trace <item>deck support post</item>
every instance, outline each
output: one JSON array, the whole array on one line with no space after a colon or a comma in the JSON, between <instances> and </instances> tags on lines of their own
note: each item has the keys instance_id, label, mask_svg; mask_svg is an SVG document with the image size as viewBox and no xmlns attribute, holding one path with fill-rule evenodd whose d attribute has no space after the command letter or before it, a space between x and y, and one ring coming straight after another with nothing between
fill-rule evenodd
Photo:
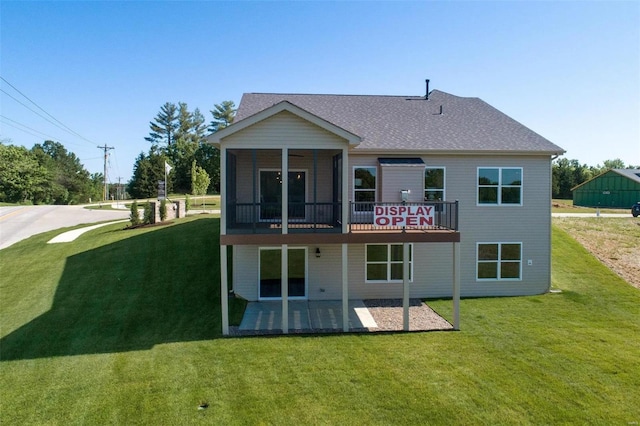
<instances>
[{"instance_id":1,"label":"deck support post","mask_svg":"<svg viewBox=\"0 0 640 426\"><path fill-rule=\"evenodd\" d=\"M228 288L227 284L228 280L227 261L227 245L220 245L220 291L221 306L222 328L222 335L229 335L229 325L228 294Z\"/></svg>"},{"instance_id":2,"label":"deck support post","mask_svg":"<svg viewBox=\"0 0 640 426\"><path fill-rule=\"evenodd\" d=\"M453 246L453 293L452 297L453 301L453 327L456 331L460 329L460 244L454 241Z\"/></svg>"},{"instance_id":3,"label":"deck support post","mask_svg":"<svg viewBox=\"0 0 640 426\"><path fill-rule=\"evenodd\" d=\"M342 316L343 332L348 332L350 328L349 325L349 302L348 279L348 244L342 244Z\"/></svg>"},{"instance_id":4,"label":"deck support post","mask_svg":"<svg viewBox=\"0 0 640 426\"><path fill-rule=\"evenodd\" d=\"M284 147L281 151L281 177L282 181L281 190L281 218L282 234L288 234L288 185L289 181L288 166L288 148ZM281 248L281 285L282 307L282 333L287 335L289 331L288 318L288 244L283 244Z\"/></svg>"},{"instance_id":5,"label":"deck support post","mask_svg":"<svg viewBox=\"0 0 640 426\"><path fill-rule=\"evenodd\" d=\"M288 255L288 244L283 244L281 250L281 284L282 306L282 334L288 334L289 330L288 319Z\"/></svg>"},{"instance_id":6,"label":"deck support post","mask_svg":"<svg viewBox=\"0 0 640 426\"><path fill-rule=\"evenodd\" d=\"M346 233L350 232L350 223L349 217L350 217L349 188L349 165L348 148L343 148L342 153L342 162L341 160L342 168L342 186L341 193L342 213L341 217L342 223L342 233Z\"/></svg>"},{"instance_id":7,"label":"deck support post","mask_svg":"<svg viewBox=\"0 0 640 426\"><path fill-rule=\"evenodd\" d=\"M410 255L410 243L403 243L403 331L409 331L409 299L410 289L409 285L410 279L409 275L410 271L410 261L409 263Z\"/></svg>"}]
</instances>

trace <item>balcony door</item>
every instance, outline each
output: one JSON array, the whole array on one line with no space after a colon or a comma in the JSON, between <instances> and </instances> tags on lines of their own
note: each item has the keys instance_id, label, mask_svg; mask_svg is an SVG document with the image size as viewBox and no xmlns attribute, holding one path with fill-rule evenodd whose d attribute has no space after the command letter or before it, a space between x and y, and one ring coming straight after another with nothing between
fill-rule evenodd
<instances>
[{"instance_id":1,"label":"balcony door","mask_svg":"<svg viewBox=\"0 0 640 426\"><path fill-rule=\"evenodd\" d=\"M260 220L268 222L281 222L282 214L282 174L280 170L260 170ZM306 220L306 209L305 205L306 199L306 171L302 170L292 170L288 172L288 197L289 205L288 210L289 220L298 221Z\"/></svg>"},{"instance_id":2,"label":"balcony door","mask_svg":"<svg viewBox=\"0 0 640 426\"><path fill-rule=\"evenodd\" d=\"M260 248L259 267L259 297L261 300L278 299L282 298L281 262L282 248ZM307 277L307 249L304 247L288 248L288 297L294 299L306 299Z\"/></svg>"}]
</instances>

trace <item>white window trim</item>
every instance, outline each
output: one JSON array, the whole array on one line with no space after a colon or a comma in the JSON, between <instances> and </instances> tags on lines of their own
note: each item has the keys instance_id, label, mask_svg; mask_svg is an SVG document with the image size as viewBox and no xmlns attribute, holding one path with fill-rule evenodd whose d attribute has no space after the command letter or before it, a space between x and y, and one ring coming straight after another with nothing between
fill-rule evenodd
<instances>
[{"instance_id":1,"label":"white window trim","mask_svg":"<svg viewBox=\"0 0 640 426\"><path fill-rule=\"evenodd\" d=\"M515 241L513 242L498 242L484 241L476 243L476 273L475 271L476 282L484 282L507 281L515 282L522 281L523 265L523 243ZM500 265L502 261L501 258L502 245L506 245L509 244L518 244L520 247L519 272L519 278L501 278L500 275L501 270ZM479 245L489 245L491 244L498 244L498 251L497 260L485 261L481 261L478 259L479 253ZM493 263L498 262L497 277L495 278L478 278L479 263ZM513 260L504 262L514 262Z\"/></svg>"},{"instance_id":2,"label":"white window trim","mask_svg":"<svg viewBox=\"0 0 640 426\"><path fill-rule=\"evenodd\" d=\"M309 272L308 251L308 247L290 246L289 245L288 250L304 250L305 264L305 296L289 296L287 300L308 300L309 292ZM282 297L261 297L260 294L261 265L261 252L264 250L278 250L282 251L282 246L263 246L259 247L258 254L258 268L257 273L258 281L257 285L258 301L273 301L282 300Z\"/></svg>"},{"instance_id":3,"label":"white window trim","mask_svg":"<svg viewBox=\"0 0 640 426\"><path fill-rule=\"evenodd\" d=\"M365 244L364 250L365 250L364 256L365 258L364 266L365 282L374 284L395 283L403 283L403 280L390 280L391 269L391 265L399 262L390 261L391 255L390 257L391 245L398 245L402 247L403 243L372 243L370 244ZM367 266L370 264L387 264L387 280L369 280L367 277ZM387 260L384 262L375 261L369 262L367 259L367 246L387 246ZM408 281L412 284L414 276L413 266L414 264L413 259L415 255L413 243L409 243L411 257L409 260L409 266L411 279Z\"/></svg>"},{"instance_id":4,"label":"white window trim","mask_svg":"<svg viewBox=\"0 0 640 426\"><path fill-rule=\"evenodd\" d=\"M356 184L355 179L356 181L355 173L356 169L371 169L375 170L375 188L373 189L374 195L374 202L377 202L378 198L379 175L379 171L377 166L364 166L352 166L352 199L355 203L356 199L355 195L357 191L358 192L369 192L373 191L369 189L365 190L360 189L356 189Z\"/></svg>"},{"instance_id":5,"label":"white window trim","mask_svg":"<svg viewBox=\"0 0 640 426\"><path fill-rule=\"evenodd\" d=\"M508 207L519 207L524 205L524 174L523 167L513 167L507 166L503 167L493 166L478 166L476 174L476 206L491 207L501 206ZM498 199L496 203L481 203L479 199L479 192L480 186L478 181L480 169L498 169L498 181L497 190ZM513 185L502 185L502 169L519 169L522 177L520 187L520 203L502 203L502 193L501 189L503 188L518 187Z\"/></svg>"},{"instance_id":6,"label":"white window trim","mask_svg":"<svg viewBox=\"0 0 640 426\"><path fill-rule=\"evenodd\" d=\"M446 167L442 166L425 166L425 169L423 175L423 187L424 185L424 181L427 169L442 169L443 171L443 186L442 190L443 194L443 197L441 201L446 201ZM423 189L423 197L424 201L428 201L426 199L426 195L427 189L425 186Z\"/></svg>"}]
</instances>

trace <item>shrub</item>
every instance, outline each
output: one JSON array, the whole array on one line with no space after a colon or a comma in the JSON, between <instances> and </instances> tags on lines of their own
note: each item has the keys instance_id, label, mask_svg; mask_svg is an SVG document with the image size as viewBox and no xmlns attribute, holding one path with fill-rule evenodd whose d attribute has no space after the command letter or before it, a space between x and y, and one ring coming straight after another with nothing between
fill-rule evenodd
<instances>
[{"instance_id":1,"label":"shrub","mask_svg":"<svg viewBox=\"0 0 640 426\"><path fill-rule=\"evenodd\" d=\"M160 221L162 222L166 220L167 216L167 210L166 199L162 199L160 205L159 211Z\"/></svg>"},{"instance_id":2,"label":"shrub","mask_svg":"<svg viewBox=\"0 0 640 426\"><path fill-rule=\"evenodd\" d=\"M140 224L140 219L138 209L138 205L136 200L134 200L130 208L130 215L129 217L131 222L131 226L136 226Z\"/></svg>"},{"instance_id":3,"label":"shrub","mask_svg":"<svg viewBox=\"0 0 640 426\"><path fill-rule=\"evenodd\" d=\"M189 194L186 194L185 199L185 212L189 211L190 210L190 206L191 202L190 203L190 198Z\"/></svg>"},{"instance_id":4,"label":"shrub","mask_svg":"<svg viewBox=\"0 0 640 426\"><path fill-rule=\"evenodd\" d=\"M147 202L144 207L143 222L145 225L154 223L153 222L153 212L152 208L151 203Z\"/></svg>"}]
</instances>

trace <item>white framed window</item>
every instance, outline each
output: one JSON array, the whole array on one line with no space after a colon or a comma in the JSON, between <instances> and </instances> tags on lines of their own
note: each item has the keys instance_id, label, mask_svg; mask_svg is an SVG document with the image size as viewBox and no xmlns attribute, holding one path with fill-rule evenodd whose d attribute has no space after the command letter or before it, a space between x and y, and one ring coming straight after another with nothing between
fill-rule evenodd
<instances>
[{"instance_id":1,"label":"white framed window","mask_svg":"<svg viewBox=\"0 0 640 426\"><path fill-rule=\"evenodd\" d=\"M444 167L430 167L426 166L424 174L424 201L446 201L445 190L446 171Z\"/></svg>"},{"instance_id":2,"label":"white framed window","mask_svg":"<svg viewBox=\"0 0 640 426\"><path fill-rule=\"evenodd\" d=\"M358 166L353 168L353 181L354 195L353 200L357 203L355 207L356 211L373 211L373 204L376 200L377 180L377 167L373 166Z\"/></svg>"},{"instance_id":3,"label":"white framed window","mask_svg":"<svg viewBox=\"0 0 640 426\"><path fill-rule=\"evenodd\" d=\"M523 169L520 167L477 167L477 205L522 205L522 195Z\"/></svg>"},{"instance_id":4,"label":"white framed window","mask_svg":"<svg viewBox=\"0 0 640 426\"><path fill-rule=\"evenodd\" d=\"M518 281L522 279L522 243L518 242L479 242L477 245L477 271L476 276L478 281Z\"/></svg>"},{"instance_id":5,"label":"white framed window","mask_svg":"<svg viewBox=\"0 0 640 426\"><path fill-rule=\"evenodd\" d=\"M365 244L365 268L366 282L370 283L393 282L403 282L403 244ZM413 244L409 244L409 281L412 281L413 275Z\"/></svg>"}]
</instances>

